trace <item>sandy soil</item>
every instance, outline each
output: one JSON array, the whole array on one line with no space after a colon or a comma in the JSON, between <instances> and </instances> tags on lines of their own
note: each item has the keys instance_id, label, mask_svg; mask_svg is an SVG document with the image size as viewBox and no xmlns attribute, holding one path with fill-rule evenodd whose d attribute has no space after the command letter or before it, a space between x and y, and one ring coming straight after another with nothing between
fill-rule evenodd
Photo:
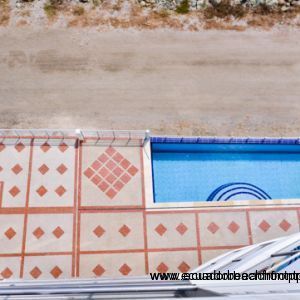
<instances>
[{"instance_id":1,"label":"sandy soil","mask_svg":"<svg viewBox=\"0 0 300 300\"><path fill-rule=\"evenodd\" d=\"M99 32L89 29L53 29L37 31L27 28L22 29L2 28L0 32L0 100L1 110L0 127L69 128L90 128L141 129L148 128L157 133L205 135L241 135L262 136L269 135L300 136L300 30L279 29L270 31L259 31L249 30L244 32L226 31L177 32L167 31L121 31Z\"/></svg>"}]
</instances>

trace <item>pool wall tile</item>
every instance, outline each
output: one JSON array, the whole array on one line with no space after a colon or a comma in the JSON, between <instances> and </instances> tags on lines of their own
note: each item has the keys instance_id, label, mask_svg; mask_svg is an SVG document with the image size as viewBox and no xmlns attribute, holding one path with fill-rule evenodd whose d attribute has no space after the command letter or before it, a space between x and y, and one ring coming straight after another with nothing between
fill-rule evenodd
<instances>
[{"instance_id":1,"label":"pool wall tile","mask_svg":"<svg viewBox=\"0 0 300 300\"><path fill-rule=\"evenodd\" d=\"M101 277L110 277L133 276L145 275L145 258L144 253L139 253L130 252L126 253L97 254L80 254L79 276L83 278Z\"/></svg>"},{"instance_id":2,"label":"pool wall tile","mask_svg":"<svg viewBox=\"0 0 300 300\"><path fill-rule=\"evenodd\" d=\"M141 147L126 147L94 146L83 144L81 148L80 162L81 166L79 182L80 186L79 203L80 207L87 208L120 207L128 207L133 206L140 207L143 205L142 192L142 177L143 167L141 161Z\"/></svg>"},{"instance_id":3,"label":"pool wall tile","mask_svg":"<svg viewBox=\"0 0 300 300\"><path fill-rule=\"evenodd\" d=\"M266 240L273 239L279 237L288 235L299 232L299 222L297 212L296 210L291 210L287 211L283 210L278 210L274 211L249 211L250 218L251 230L253 241L253 243L258 243Z\"/></svg>"},{"instance_id":4,"label":"pool wall tile","mask_svg":"<svg viewBox=\"0 0 300 300\"><path fill-rule=\"evenodd\" d=\"M85 253L91 251L107 251L114 250L118 251L125 250L127 251L132 250L144 250L143 212L101 212L96 211L92 212L80 212L80 251Z\"/></svg>"},{"instance_id":5,"label":"pool wall tile","mask_svg":"<svg viewBox=\"0 0 300 300\"><path fill-rule=\"evenodd\" d=\"M46 255L38 256L29 256L25 258L24 267L24 274L23 278L26 279L59 279L70 278L72 275L72 255L59 255L54 255L44 256Z\"/></svg>"},{"instance_id":6,"label":"pool wall tile","mask_svg":"<svg viewBox=\"0 0 300 300\"><path fill-rule=\"evenodd\" d=\"M22 141L22 148L20 143L18 147L14 144L3 141L0 145L0 182L3 182L2 191L1 190L2 198L2 202L0 199L0 207L7 208L20 208L25 207L26 203L27 186L29 169L30 159L30 140Z\"/></svg>"},{"instance_id":7,"label":"pool wall tile","mask_svg":"<svg viewBox=\"0 0 300 300\"><path fill-rule=\"evenodd\" d=\"M228 246L233 247L238 247L246 245L249 245L249 233L246 214L245 212L234 212L236 213L228 212L229 213L223 212L212 213L206 212L208 213L199 213L199 223L200 239L201 247L213 247L220 246L224 247Z\"/></svg>"},{"instance_id":8,"label":"pool wall tile","mask_svg":"<svg viewBox=\"0 0 300 300\"><path fill-rule=\"evenodd\" d=\"M197 251L168 251L164 252L153 252L149 253L149 272L159 272L163 273L168 272L187 272L192 270L198 266L198 256Z\"/></svg>"},{"instance_id":9,"label":"pool wall tile","mask_svg":"<svg viewBox=\"0 0 300 300\"><path fill-rule=\"evenodd\" d=\"M149 213L151 214L147 214L147 227L148 245L148 249L157 249L180 248L197 247L196 224L195 216L192 214L177 213L165 214L158 214L160 213L153 214Z\"/></svg>"}]
</instances>

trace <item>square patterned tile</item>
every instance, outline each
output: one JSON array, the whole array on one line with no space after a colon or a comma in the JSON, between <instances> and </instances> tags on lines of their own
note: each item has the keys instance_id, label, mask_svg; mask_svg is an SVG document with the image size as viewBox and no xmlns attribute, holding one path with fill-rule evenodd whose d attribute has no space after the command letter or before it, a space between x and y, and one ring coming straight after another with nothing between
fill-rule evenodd
<instances>
[{"instance_id":1,"label":"square patterned tile","mask_svg":"<svg viewBox=\"0 0 300 300\"><path fill-rule=\"evenodd\" d=\"M70 207L74 205L75 173L75 141L69 141L62 144L57 143L52 145L51 142L40 143L38 141L34 143L32 169L30 196L29 207Z\"/></svg>"},{"instance_id":2,"label":"square patterned tile","mask_svg":"<svg viewBox=\"0 0 300 300\"><path fill-rule=\"evenodd\" d=\"M30 151L30 139L16 144L6 144L0 143L0 179L3 183L3 188L2 207L24 207L26 202L27 184L28 178L28 174Z\"/></svg>"},{"instance_id":3,"label":"square patterned tile","mask_svg":"<svg viewBox=\"0 0 300 300\"><path fill-rule=\"evenodd\" d=\"M196 227L195 218L195 214L191 213L172 213L168 214L162 213L164 214L147 214L147 230L148 248L169 248L192 247L197 247Z\"/></svg>"},{"instance_id":4,"label":"square patterned tile","mask_svg":"<svg viewBox=\"0 0 300 300\"><path fill-rule=\"evenodd\" d=\"M17 253L21 253L22 246L24 219L24 215L20 214L10 214L6 215L0 215L0 253L4 254Z\"/></svg>"},{"instance_id":5,"label":"square patterned tile","mask_svg":"<svg viewBox=\"0 0 300 300\"><path fill-rule=\"evenodd\" d=\"M26 251L28 253L34 253L65 252L72 251L73 235L73 214L33 214L28 216L27 228Z\"/></svg>"},{"instance_id":6,"label":"square patterned tile","mask_svg":"<svg viewBox=\"0 0 300 300\"><path fill-rule=\"evenodd\" d=\"M251 228L253 239L253 243L256 243L283 236L288 235L299 232L299 225L298 218L296 210L263 210L261 211L250 211L250 218Z\"/></svg>"},{"instance_id":7,"label":"square patterned tile","mask_svg":"<svg viewBox=\"0 0 300 300\"><path fill-rule=\"evenodd\" d=\"M95 213L81 213L80 220L80 250L83 251L109 250L136 249L144 249L143 213L137 212L126 212L104 213L99 212Z\"/></svg>"},{"instance_id":8,"label":"square patterned tile","mask_svg":"<svg viewBox=\"0 0 300 300\"><path fill-rule=\"evenodd\" d=\"M82 163L81 186L81 206L128 206L133 205L137 206L142 205L142 187L141 174L143 171L141 164L141 147L112 147L94 146L91 145L87 146L82 146Z\"/></svg>"},{"instance_id":9,"label":"square patterned tile","mask_svg":"<svg viewBox=\"0 0 300 300\"><path fill-rule=\"evenodd\" d=\"M113 277L130 276L134 276L145 275L145 257L144 253L120 253L116 254L80 254L80 262L79 277L83 278L100 277L100 276L107 277L105 276Z\"/></svg>"},{"instance_id":10,"label":"square patterned tile","mask_svg":"<svg viewBox=\"0 0 300 300\"><path fill-rule=\"evenodd\" d=\"M20 268L21 258L19 257L0 257L0 279L18 279L20 274Z\"/></svg>"},{"instance_id":11,"label":"square patterned tile","mask_svg":"<svg viewBox=\"0 0 300 300\"><path fill-rule=\"evenodd\" d=\"M172 251L168 252L154 252L148 254L149 260L149 272L158 272L162 273L171 272L183 272L183 273L191 271L198 266L198 256L197 251Z\"/></svg>"},{"instance_id":12,"label":"square patterned tile","mask_svg":"<svg viewBox=\"0 0 300 300\"><path fill-rule=\"evenodd\" d=\"M220 249L216 250L203 250L201 251L201 255L202 263L208 262L210 260L225 253L234 250L232 249Z\"/></svg>"},{"instance_id":13,"label":"square patterned tile","mask_svg":"<svg viewBox=\"0 0 300 300\"><path fill-rule=\"evenodd\" d=\"M211 212L199 213L200 241L201 247L226 246L245 245L249 245L249 237L247 225L246 212L215 212Z\"/></svg>"},{"instance_id":14,"label":"square patterned tile","mask_svg":"<svg viewBox=\"0 0 300 300\"><path fill-rule=\"evenodd\" d=\"M25 257L24 264L24 274L23 279L56 279L71 278L72 272L72 255L53 255L51 256L29 256Z\"/></svg>"}]
</instances>

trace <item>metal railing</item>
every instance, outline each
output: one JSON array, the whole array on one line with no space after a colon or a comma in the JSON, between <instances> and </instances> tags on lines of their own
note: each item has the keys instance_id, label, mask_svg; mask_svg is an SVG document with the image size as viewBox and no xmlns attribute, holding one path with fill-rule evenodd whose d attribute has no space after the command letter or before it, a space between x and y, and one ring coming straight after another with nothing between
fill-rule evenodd
<instances>
[{"instance_id":1,"label":"metal railing","mask_svg":"<svg viewBox=\"0 0 300 300\"><path fill-rule=\"evenodd\" d=\"M0 129L0 144L17 144L22 142L24 144L28 143L32 140L35 140L35 143L43 143L48 142L52 144L61 144L71 140L79 140L87 144L96 145L134 146L143 146L146 141L150 139L150 131L146 130L92 130L74 129L76 130L68 129Z\"/></svg>"}]
</instances>

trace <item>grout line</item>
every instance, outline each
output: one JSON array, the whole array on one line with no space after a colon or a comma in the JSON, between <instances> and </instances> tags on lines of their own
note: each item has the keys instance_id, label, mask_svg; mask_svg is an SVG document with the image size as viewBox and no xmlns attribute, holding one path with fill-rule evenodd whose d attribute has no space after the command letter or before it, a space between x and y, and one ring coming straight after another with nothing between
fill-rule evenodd
<instances>
[{"instance_id":1,"label":"grout line","mask_svg":"<svg viewBox=\"0 0 300 300\"><path fill-rule=\"evenodd\" d=\"M79 268L80 262L80 231L81 213L80 209L81 205L81 182L82 162L82 142L80 142L78 146L79 146L78 151L79 151L78 160L78 177L77 204L78 202L77 211L76 230L76 237L77 235L76 242L75 263L75 277L79 277L80 272Z\"/></svg>"},{"instance_id":2,"label":"grout line","mask_svg":"<svg viewBox=\"0 0 300 300\"><path fill-rule=\"evenodd\" d=\"M23 208L11 208L5 207L7 208L2 208L0 211L0 215L5 214L25 214L26 212L29 214L53 214L53 213L57 214L72 213L73 211L73 207L28 207L27 209Z\"/></svg>"},{"instance_id":3,"label":"grout line","mask_svg":"<svg viewBox=\"0 0 300 300\"><path fill-rule=\"evenodd\" d=\"M0 210L1 210L3 198L4 187L4 183L2 180L0 183Z\"/></svg>"},{"instance_id":4,"label":"grout line","mask_svg":"<svg viewBox=\"0 0 300 300\"><path fill-rule=\"evenodd\" d=\"M25 250L26 246L27 228L28 216L28 211L30 192L30 188L32 171L33 151L33 139L31 139L30 146L29 163L28 172L27 185L26 200L24 214L23 232L22 247L21 253L20 272L20 278L23 278L24 270L24 269Z\"/></svg>"},{"instance_id":5,"label":"grout line","mask_svg":"<svg viewBox=\"0 0 300 300\"><path fill-rule=\"evenodd\" d=\"M74 187L74 198L73 217L73 236L72 255L72 277L75 277L76 271L76 259L77 251L76 247L77 239L77 224L78 204L77 188L78 180L78 144L79 146L78 140L76 140L75 145L75 158Z\"/></svg>"},{"instance_id":6,"label":"grout line","mask_svg":"<svg viewBox=\"0 0 300 300\"><path fill-rule=\"evenodd\" d=\"M225 249L223 250L229 249L227 250L232 250L248 246L248 244L243 244L245 245L232 245L216 246L205 246L201 247L201 250L221 250Z\"/></svg>"},{"instance_id":7,"label":"grout line","mask_svg":"<svg viewBox=\"0 0 300 300\"><path fill-rule=\"evenodd\" d=\"M144 167L143 152L143 148L140 148L140 160L141 174L141 178L142 196L143 216L143 225L144 243L144 247L145 253L144 251L145 258L144 256L145 262L145 273L148 274L149 272L149 265L148 248L148 244L147 225L147 219L145 203L145 194L144 175Z\"/></svg>"},{"instance_id":8,"label":"grout line","mask_svg":"<svg viewBox=\"0 0 300 300\"><path fill-rule=\"evenodd\" d=\"M201 265L202 263L201 250L201 246L200 231L199 214L197 213L195 213L196 229L197 244L198 250L197 248L198 256L198 264Z\"/></svg>"},{"instance_id":9,"label":"grout line","mask_svg":"<svg viewBox=\"0 0 300 300\"><path fill-rule=\"evenodd\" d=\"M250 217L250 213L247 209L246 212L246 218L248 233L249 245L252 245L253 243L253 237L251 227Z\"/></svg>"},{"instance_id":10,"label":"grout line","mask_svg":"<svg viewBox=\"0 0 300 300\"><path fill-rule=\"evenodd\" d=\"M72 252L68 251L64 251L66 252L30 252L24 253L24 257L41 256L48 256L65 255L72 255ZM0 253L0 257L22 257L22 254L18 253L2 253L1 255Z\"/></svg>"}]
</instances>

